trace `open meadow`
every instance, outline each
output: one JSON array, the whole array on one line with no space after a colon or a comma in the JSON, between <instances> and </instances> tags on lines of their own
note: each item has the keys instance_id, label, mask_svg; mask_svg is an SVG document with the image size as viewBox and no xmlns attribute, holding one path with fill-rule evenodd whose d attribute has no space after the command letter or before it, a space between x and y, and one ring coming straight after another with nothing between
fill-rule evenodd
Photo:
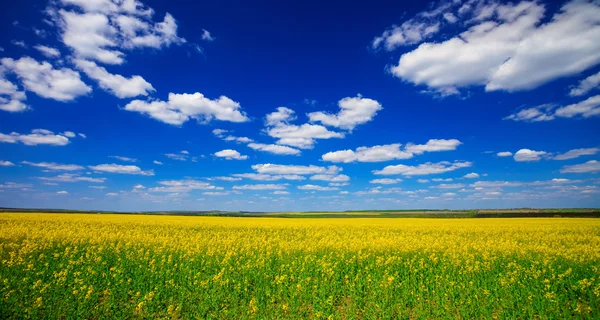
<instances>
[{"instance_id":1,"label":"open meadow","mask_svg":"<svg viewBox=\"0 0 600 320\"><path fill-rule=\"evenodd\" d=\"M0 213L0 318L60 319L64 318L263 319L378 319L401 318L409 319L540 318L547 319L582 318L600 318L600 220L591 218L430 219L424 218L272 218L151 216L139 215Z\"/></svg>"}]
</instances>

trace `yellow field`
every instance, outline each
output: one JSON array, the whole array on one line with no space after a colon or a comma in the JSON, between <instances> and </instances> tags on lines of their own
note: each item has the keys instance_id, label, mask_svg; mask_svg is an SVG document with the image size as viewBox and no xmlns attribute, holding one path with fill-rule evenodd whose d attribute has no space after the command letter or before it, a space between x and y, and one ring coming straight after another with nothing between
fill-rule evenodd
<instances>
[{"instance_id":1,"label":"yellow field","mask_svg":"<svg viewBox=\"0 0 600 320\"><path fill-rule=\"evenodd\" d=\"M402 318L600 318L600 220L559 218L504 219L318 218L252 218L53 214L0 214L0 318L234 318L280 319L299 318L361 319Z\"/></svg>"}]
</instances>

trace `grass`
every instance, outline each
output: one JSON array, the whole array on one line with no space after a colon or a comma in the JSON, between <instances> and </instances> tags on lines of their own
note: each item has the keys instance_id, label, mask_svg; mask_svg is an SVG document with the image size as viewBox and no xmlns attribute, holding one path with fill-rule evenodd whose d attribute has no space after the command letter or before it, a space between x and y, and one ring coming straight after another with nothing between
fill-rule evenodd
<instances>
[{"instance_id":1,"label":"grass","mask_svg":"<svg viewBox=\"0 0 600 320\"><path fill-rule=\"evenodd\" d=\"M552 319L600 317L600 220L575 218L455 219L320 218L312 219L153 216L135 215L29 214L0 214L0 318L57 318L278 319L369 319L402 318L410 319L537 318Z\"/></svg>"}]
</instances>

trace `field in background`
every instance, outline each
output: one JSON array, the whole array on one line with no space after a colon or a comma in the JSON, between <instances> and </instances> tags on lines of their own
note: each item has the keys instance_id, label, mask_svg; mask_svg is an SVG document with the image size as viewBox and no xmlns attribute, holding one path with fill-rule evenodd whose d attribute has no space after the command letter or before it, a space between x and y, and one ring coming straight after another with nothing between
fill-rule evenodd
<instances>
[{"instance_id":1,"label":"field in background","mask_svg":"<svg viewBox=\"0 0 600 320\"><path fill-rule=\"evenodd\" d=\"M297 318L351 319L412 318L600 318L600 220L579 218L452 219L322 218L285 219L277 218L191 217L175 216L3 213L0 217L0 318L216 318L292 319Z\"/></svg>"}]
</instances>

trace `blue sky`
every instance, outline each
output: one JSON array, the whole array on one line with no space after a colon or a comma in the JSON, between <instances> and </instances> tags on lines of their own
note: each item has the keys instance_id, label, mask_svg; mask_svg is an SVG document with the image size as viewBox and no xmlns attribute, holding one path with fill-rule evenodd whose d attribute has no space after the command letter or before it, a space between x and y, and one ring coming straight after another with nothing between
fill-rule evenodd
<instances>
[{"instance_id":1,"label":"blue sky","mask_svg":"<svg viewBox=\"0 0 600 320\"><path fill-rule=\"evenodd\" d=\"M133 211L138 210L235 210L258 211L395 209L425 208L600 207L600 5L593 1L540 2L458 1L421 2L375 1L361 3L306 1L300 3L223 1L213 2L110 0L21 1L6 5L0 16L0 206Z\"/></svg>"}]
</instances>

